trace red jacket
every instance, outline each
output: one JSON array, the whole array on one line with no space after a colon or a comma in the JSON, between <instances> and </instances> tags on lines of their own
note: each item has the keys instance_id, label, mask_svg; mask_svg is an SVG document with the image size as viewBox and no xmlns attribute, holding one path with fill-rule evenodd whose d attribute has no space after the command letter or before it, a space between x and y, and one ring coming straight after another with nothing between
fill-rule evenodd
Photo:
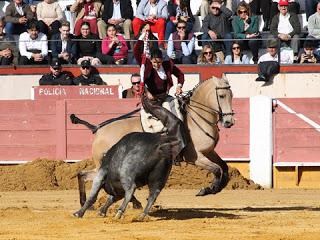
<instances>
[{"instance_id":1,"label":"red jacket","mask_svg":"<svg viewBox=\"0 0 320 240\"><path fill-rule=\"evenodd\" d=\"M179 68L177 68L171 60L169 61L163 61L162 65L166 74L167 78L167 80L163 80L158 76L157 72L153 67L151 61L148 59L146 59L145 65L144 80L145 84L152 95L156 94L155 95L159 94L168 93L169 90L173 85L172 75L176 76L179 84L183 85L184 81L184 75ZM140 40L139 39L134 48L134 55L137 62L141 67L142 62L143 46L143 41Z\"/></svg>"}]
</instances>

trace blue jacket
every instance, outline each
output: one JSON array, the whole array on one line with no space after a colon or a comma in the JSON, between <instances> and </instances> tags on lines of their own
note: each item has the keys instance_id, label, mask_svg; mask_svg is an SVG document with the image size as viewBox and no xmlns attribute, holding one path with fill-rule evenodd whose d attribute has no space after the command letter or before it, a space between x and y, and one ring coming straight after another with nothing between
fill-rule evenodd
<instances>
[{"instance_id":1,"label":"blue jacket","mask_svg":"<svg viewBox=\"0 0 320 240\"><path fill-rule=\"evenodd\" d=\"M58 58L58 56L61 52L62 50L62 46L61 35L59 32L58 34L54 34L51 39L52 40L50 43L50 47L52 51L52 58ZM76 41L71 41L75 39L73 35L71 33L68 41L67 42L66 50L71 56L72 61L76 61L75 60L77 57L77 46Z\"/></svg>"}]
</instances>

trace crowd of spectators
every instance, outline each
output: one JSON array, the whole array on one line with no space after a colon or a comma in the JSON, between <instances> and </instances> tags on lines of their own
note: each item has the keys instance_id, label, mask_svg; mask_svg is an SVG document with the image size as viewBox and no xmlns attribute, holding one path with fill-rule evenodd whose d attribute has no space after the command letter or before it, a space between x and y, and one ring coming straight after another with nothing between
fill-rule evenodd
<instances>
[{"instance_id":1,"label":"crowd of spectators","mask_svg":"<svg viewBox=\"0 0 320 240\"><path fill-rule=\"evenodd\" d=\"M190 7L190 0L143 0L137 1L137 7L135 16L133 16L132 0L76 0L70 7L70 12L75 14L75 21L72 25L67 20L61 8L56 0L44 0L36 5L22 0L12 0L5 10L5 16L0 22L0 65L19 64L23 65L36 64L48 64L54 59L58 59L63 64L80 64L85 60L89 61L90 65L97 66L103 64L125 64L136 63L135 59L129 61L129 54L141 34L142 29L147 27L149 31L150 48L158 48L165 54L165 58L170 59L176 64L257 64L259 60L259 50L267 38L278 39L280 48L292 49L293 57L290 62L303 63L317 63L319 58L317 52L320 35L320 3L315 0L306 0L306 14L308 18L308 31L303 32L298 16L300 9L299 3L294 0L244 0L240 1L222 0L201 0L200 12L202 23L201 34L196 36L193 30L195 20ZM263 32L264 40L260 29L260 19L264 19ZM195 49L196 41L201 46L201 50ZM307 40L300 40L306 36ZM261 18L257 15L263 14ZM74 25L74 29L69 28Z\"/></svg>"}]
</instances>

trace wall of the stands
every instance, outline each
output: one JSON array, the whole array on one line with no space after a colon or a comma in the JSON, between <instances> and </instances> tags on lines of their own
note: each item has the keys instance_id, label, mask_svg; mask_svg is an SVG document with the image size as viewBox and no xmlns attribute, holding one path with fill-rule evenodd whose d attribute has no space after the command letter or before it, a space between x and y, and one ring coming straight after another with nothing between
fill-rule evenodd
<instances>
[{"instance_id":1,"label":"wall of the stands","mask_svg":"<svg viewBox=\"0 0 320 240\"><path fill-rule=\"evenodd\" d=\"M214 75L219 77L222 73L226 74L230 82L235 97L248 97L258 95L264 95L272 97L279 97L283 98L290 97L320 97L320 65L311 66L309 65L301 67L297 65L285 66L281 66L281 73L276 76L273 80L267 83L258 82L254 81L257 77L257 67L253 65L241 66L233 66L227 65L210 67L198 65L184 65L180 67L185 74L186 82L183 90L189 90L200 81L207 79ZM0 100L21 99L31 99L31 92L32 86L38 86L40 77L49 71L47 67L39 67L35 68L25 67L14 68L10 67L2 67L0 70ZM123 66L115 68L111 66L97 69L104 81L111 85L122 85L124 89L130 86L130 74L140 71L137 66ZM79 75L80 71L78 67L69 67L64 69L75 75Z\"/></svg>"}]
</instances>

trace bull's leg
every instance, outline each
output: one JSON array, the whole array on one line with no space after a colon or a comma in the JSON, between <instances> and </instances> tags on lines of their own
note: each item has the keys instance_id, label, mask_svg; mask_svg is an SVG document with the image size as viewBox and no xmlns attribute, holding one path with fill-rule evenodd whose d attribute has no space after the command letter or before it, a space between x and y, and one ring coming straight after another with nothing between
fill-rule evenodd
<instances>
[{"instance_id":1,"label":"bull's leg","mask_svg":"<svg viewBox=\"0 0 320 240\"><path fill-rule=\"evenodd\" d=\"M125 195L123 203L122 203L117 212L117 213L114 218L116 219L120 219L122 216L124 212L125 211L128 204L131 200L134 194L136 187L135 183L130 185L132 186L126 189L125 190Z\"/></svg>"},{"instance_id":2,"label":"bull's leg","mask_svg":"<svg viewBox=\"0 0 320 240\"><path fill-rule=\"evenodd\" d=\"M93 179L96 174L96 170L91 170L87 171L82 171L78 173L78 183L79 189L80 205L83 206L86 201L86 197L85 182L90 181L88 180L93 180Z\"/></svg>"},{"instance_id":3,"label":"bull's leg","mask_svg":"<svg viewBox=\"0 0 320 240\"><path fill-rule=\"evenodd\" d=\"M109 196L106 203L100 208L98 215L104 217L106 216L106 213L108 209L111 205L117 201L118 200L114 197L116 196L110 195Z\"/></svg>"},{"instance_id":4,"label":"bull's leg","mask_svg":"<svg viewBox=\"0 0 320 240\"><path fill-rule=\"evenodd\" d=\"M156 200L159 195L161 191L160 189L154 189L152 190L151 190L148 197L148 201L146 206L142 214L136 219L134 220L139 221L143 221L144 219L148 214L152 206Z\"/></svg>"},{"instance_id":5,"label":"bull's leg","mask_svg":"<svg viewBox=\"0 0 320 240\"><path fill-rule=\"evenodd\" d=\"M201 153L198 153L198 158L195 162L196 165L213 173L214 177L211 186L207 187L201 189L197 195L198 196L203 196L209 194L215 194L219 192L225 187L228 182L228 167L226 163L220 158L216 152L214 152L208 158Z\"/></svg>"},{"instance_id":6,"label":"bull's leg","mask_svg":"<svg viewBox=\"0 0 320 240\"><path fill-rule=\"evenodd\" d=\"M105 177L103 171L99 171L97 176L94 179L92 187L90 192L90 196L89 197L81 208L81 209L76 212L73 214L74 216L79 218L83 217L83 216L85 212L89 207L93 205L97 198L99 192L103 185L104 177Z\"/></svg>"},{"instance_id":7,"label":"bull's leg","mask_svg":"<svg viewBox=\"0 0 320 240\"><path fill-rule=\"evenodd\" d=\"M153 172L149 175L148 182L149 192L148 201L146 206L143 212L136 220L137 221L143 221L144 219L148 214L152 206L156 200L159 195L161 191L164 187L166 183L170 173L172 166L169 162L170 161L164 161L158 164L158 165Z\"/></svg>"}]
</instances>

